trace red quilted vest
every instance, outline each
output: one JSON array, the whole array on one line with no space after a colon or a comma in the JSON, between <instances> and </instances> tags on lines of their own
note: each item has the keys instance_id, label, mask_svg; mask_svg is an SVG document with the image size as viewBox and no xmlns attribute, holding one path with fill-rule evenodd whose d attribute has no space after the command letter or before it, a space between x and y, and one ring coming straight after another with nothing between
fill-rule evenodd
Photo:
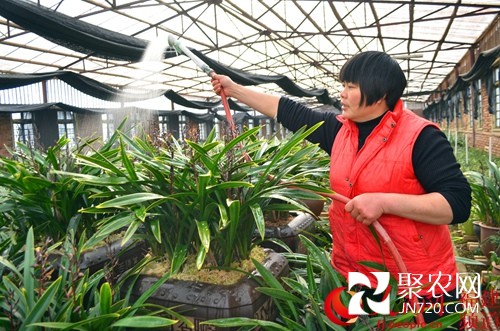
<instances>
[{"instance_id":1,"label":"red quilted vest","mask_svg":"<svg viewBox=\"0 0 500 331\"><path fill-rule=\"evenodd\" d=\"M394 110L386 113L381 121L367 138L362 148L358 153L358 129L354 123L339 116L343 124L334 142L331 154L330 184L332 190L350 198L366 192L387 192L409 194L421 194L425 193L414 173L412 165L412 150L417 137L424 127L434 124L403 108L401 100L399 100ZM456 265L448 225L431 225L391 215L383 215L379 220L395 244L412 278L403 277L401 285L415 286L432 283L435 287L432 293L447 293L456 287ZM349 271L358 271L370 276L369 271L378 271L359 264L358 261L370 261L384 264L395 278L399 281L399 271L387 246L381 242L382 250L368 227L352 219L349 213L344 211L344 204L335 201L330 205L329 216L333 240L332 262L338 271L346 277ZM409 280L406 285L403 280Z\"/></svg>"}]
</instances>

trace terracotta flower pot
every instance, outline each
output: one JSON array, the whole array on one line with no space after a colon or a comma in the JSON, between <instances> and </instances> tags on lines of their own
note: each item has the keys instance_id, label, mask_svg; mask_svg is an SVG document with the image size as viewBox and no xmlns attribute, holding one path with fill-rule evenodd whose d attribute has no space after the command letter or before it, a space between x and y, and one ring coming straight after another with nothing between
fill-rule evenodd
<instances>
[{"instance_id":1,"label":"terracotta flower pot","mask_svg":"<svg viewBox=\"0 0 500 331\"><path fill-rule=\"evenodd\" d=\"M481 237L480 233L481 233L480 221L474 221L472 222L473 226L473 232L476 238L479 242L481 241Z\"/></svg>"},{"instance_id":2,"label":"terracotta flower pot","mask_svg":"<svg viewBox=\"0 0 500 331\"><path fill-rule=\"evenodd\" d=\"M489 238L494 235L500 235L500 227L490 226L483 223L480 223L480 238L481 236L480 246L483 253L486 257L488 257L490 251L494 251L498 254L500 254L500 247L496 247L492 242L490 242Z\"/></svg>"},{"instance_id":3,"label":"terracotta flower pot","mask_svg":"<svg viewBox=\"0 0 500 331\"><path fill-rule=\"evenodd\" d=\"M492 262L492 274L496 275L500 275L500 264L496 264L495 262Z\"/></svg>"}]
</instances>

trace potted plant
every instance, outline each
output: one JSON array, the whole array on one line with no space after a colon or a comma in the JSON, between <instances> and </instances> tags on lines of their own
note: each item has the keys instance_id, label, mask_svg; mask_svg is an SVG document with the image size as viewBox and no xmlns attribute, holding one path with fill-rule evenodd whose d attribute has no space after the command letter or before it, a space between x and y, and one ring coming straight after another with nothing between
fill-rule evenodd
<instances>
[{"instance_id":1,"label":"potted plant","mask_svg":"<svg viewBox=\"0 0 500 331\"><path fill-rule=\"evenodd\" d=\"M95 233L99 223L99 215L80 213L80 209L92 206L97 201L90 197L93 193L93 186L88 186L74 180L74 173L99 179L102 170L98 167L89 167L81 164L75 155L83 155L87 149L89 155L105 155L111 153L119 135L116 134L97 150L92 147L96 140L90 139L72 148L69 138L63 137L45 151L33 148L22 143L18 144L16 150L11 152L11 157L0 157L0 183L2 202L0 221L6 230L15 234L16 241L4 241L9 248L6 254L21 252L21 247L28 229L32 226L36 243L49 239L54 243L65 239L70 224L76 224L75 241L85 240ZM88 242L79 256L82 271L88 269L91 273L99 271L106 265L115 273L129 268L145 255L144 243L139 241L131 241L125 246L120 245L117 240L113 241L106 237L99 241ZM54 251L52 257L54 263L58 264L63 252Z\"/></svg>"},{"instance_id":2,"label":"potted plant","mask_svg":"<svg viewBox=\"0 0 500 331\"><path fill-rule=\"evenodd\" d=\"M496 252L492 251L490 255L490 262L492 269L492 273L495 275L500 276L500 258L498 254ZM496 236L498 237L498 241L500 242L500 236Z\"/></svg>"},{"instance_id":3,"label":"potted plant","mask_svg":"<svg viewBox=\"0 0 500 331\"><path fill-rule=\"evenodd\" d=\"M171 137L155 145L151 141L121 135L118 144L113 153L79 158L82 165L98 167L103 170L99 177L74 174L75 179L82 184L94 186L93 199L102 199L96 206L82 209L82 213L98 214L102 216L98 229L91 240L99 240L119 229L126 228L123 244L134 237L141 237L149 244L152 258L159 259L169 266L169 272L175 275L187 268L189 261L194 261L195 269L209 268L215 270L240 268L233 263L248 260L256 245L253 234L256 230L263 239L265 231L264 211L273 199L286 201L300 209L306 209L298 199L305 197L319 197L310 191L331 192L309 181L307 175L292 175L294 167L293 158L285 157L318 126L300 130L270 154L264 141L257 138L258 128L251 129L226 142L216 140L214 130L209 135L206 141L199 143L188 141L182 143ZM199 281L189 281L182 285L180 281L176 281L175 286L166 283L150 300L168 305L212 303L213 299L200 298L198 294L214 292L214 284L207 284L208 289ZM280 255L270 252L260 261L268 265L278 277L287 271L287 263ZM131 291L148 288L151 281L149 276L139 273L136 280L130 283ZM263 300L264 308L258 307L252 314L272 313L268 306L269 301ZM181 302L172 300L176 295L179 300L180 294L171 294L173 290L184 291L182 296L191 302ZM227 288L216 293L235 293L235 289ZM228 307L222 314L230 314L238 308ZM251 293L251 281L244 284ZM290 186L302 191L299 196ZM197 311L208 310L197 306ZM225 295L221 300L230 301Z\"/></svg>"},{"instance_id":4,"label":"potted plant","mask_svg":"<svg viewBox=\"0 0 500 331\"><path fill-rule=\"evenodd\" d=\"M500 168L495 163L488 161L489 174L477 171L467 171L465 174L469 181L472 191L472 202L475 213L481 220L480 227L481 249L486 257L490 251L497 249L490 241L489 236L500 234Z\"/></svg>"},{"instance_id":5,"label":"potted plant","mask_svg":"<svg viewBox=\"0 0 500 331\"><path fill-rule=\"evenodd\" d=\"M15 151L10 151L10 157L0 157L0 183L2 202L0 220L11 232L15 232L18 240L22 244L29 228L33 227L36 241L43 240L47 237L56 242L64 238L72 217L78 213L78 209L87 206L88 199L75 181L69 176L55 174L54 171L63 170L78 172L78 167L68 147L69 140L63 137L45 152L20 143L17 144ZM92 226L92 221L85 219L80 224L82 233ZM16 251L17 246L11 246Z\"/></svg>"},{"instance_id":6,"label":"potted plant","mask_svg":"<svg viewBox=\"0 0 500 331\"><path fill-rule=\"evenodd\" d=\"M39 330L43 329L94 330L113 330L119 327L145 329L163 327L167 327L185 318L164 307L153 307L145 303L146 296L133 304L117 296L118 289L105 281L103 269L91 275L87 271L80 270L77 254L65 254L60 262L63 266L55 277L53 266L50 262L50 253L60 246L69 252L79 251L83 242L75 243L75 226L70 226L66 240L51 246L47 241L40 246L35 246L35 236L33 226L27 230L21 259L10 259L4 258L0 260L2 280L0 287L0 330ZM169 319L161 315L170 315Z\"/></svg>"}]
</instances>

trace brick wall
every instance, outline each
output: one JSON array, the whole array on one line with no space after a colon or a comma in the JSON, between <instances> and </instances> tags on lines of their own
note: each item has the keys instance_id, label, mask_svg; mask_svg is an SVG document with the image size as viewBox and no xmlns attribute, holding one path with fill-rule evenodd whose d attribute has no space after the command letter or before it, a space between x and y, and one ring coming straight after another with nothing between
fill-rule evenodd
<instances>
[{"instance_id":1,"label":"brick wall","mask_svg":"<svg viewBox=\"0 0 500 331\"><path fill-rule=\"evenodd\" d=\"M481 106L482 122L481 126L476 120L474 129L471 128L472 112L470 108L468 114L462 114L460 119L455 118L448 126L446 122L438 123L444 131L450 131L455 132L457 129L460 137L468 136L468 146L480 149L488 152L491 144L491 151L494 156L500 157L500 128L495 128L495 115L488 112L488 95L485 84L484 79L482 79L480 88L481 96ZM480 53L492 49L500 44L500 17L498 17L485 32L475 47L471 48L463 58L457 64L455 68L446 78L440 86L444 90L453 85L459 75L468 72L474 64L472 59L477 59ZM461 108L463 112L464 107L462 103ZM472 57L471 52L475 54ZM496 66L499 65L497 60Z\"/></svg>"},{"instance_id":2,"label":"brick wall","mask_svg":"<svg viewBox=\"0 0 500 331\"><path fill-rule=\"evenodd\" d=\"M10 156L6 148L7 147L11 149L13 148L13 134L12 129L13 131L11 115L10 113L0 113L0 156Z\"/></svg>"},{"instance_id":3,"label":"brick wall","mask_svg":"<svg viewBox=\"0 0 500 331\"><path fill-rule=\"evenodd\" d=\"M469 146L477 148L486 151L491 147L492 154L496 156L500 156L500 128L494 128L495 119L495 115L488 112L488 94L484 82L482 82L481 91L481 103L482 125L481 127L476 127L474 131L474 137L473 137L469 122L471 117L467 115L467 121L461 125L462 133L467 133L469 138L468 141Z\"/></svg>"}]
</instances>

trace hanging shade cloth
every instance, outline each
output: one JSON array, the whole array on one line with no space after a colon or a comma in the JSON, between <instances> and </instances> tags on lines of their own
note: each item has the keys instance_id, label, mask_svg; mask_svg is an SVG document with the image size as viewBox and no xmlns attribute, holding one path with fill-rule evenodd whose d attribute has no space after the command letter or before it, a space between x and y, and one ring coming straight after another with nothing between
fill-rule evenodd
<instances>
[{"instance_id":1,"label":"hanging shade cloth","mask_svg":"<svg viewBox=\"0 0 500 331\"><path fill-rule=\"evenodd\" d=\"M148 44L148 41L102 28L25 0L0 0L0 15L24 28L57 44L90 56L134 62L139 62ZM275 83L290 95L301 97L316 97L319 102L326 104L338 104L338 100L330 97L326 89L304 89L297 85L289 78L283 75L273 75L269 76L252 74L236 69L213 60L197 50L190 49L194 53L209 65L216 72L230 76L233 80L243 85L256 85L268 83ZM164 54L165 58L178 56L174 49L168 47Z\"/></svg>"},{"instance_id":2,"label":"hanging shade cloth","mask_svg":"<svg viewBox=\"0 0 500 331\"><path fill-rule=\"evenodd\" d=\"M81 108L68 105L63 103L57 102L51 103L36 104L26 105L12 105L0 104L0 113L8 113L29 112L33 112L44 111L58 108L64 110L71 111L77 113L88 113L89 110Z\"/></svg>"},{"instance_id":3,"label":"hanging shade cloth","mask_svg":"<svg viewBox=\"0 0 500 331\"><path fill-rule=\"evenodd\" d=\"M142 93L124 93L120 90L92 79L76 73L68 71L56 71L56 72L25 74L0 74L0 90L18 87L33 84L54 78L58 78L74 88L86 94L102 100L113 101L119 100L122 101L135 101L151 99L165 94L167 91L149 91Z\"/></svg>"},{"instance_id":4,"label":"hanging shade cloth","mask_svg":"<svg viewBox=\"0 0 500 331\"><path fill-rule=\"evenodd\" d=\"M467 93L467 88L472 85L475 94L479 92L475 82L480 79L484 79L486 88L488 95L488 112L492 114L494 113L494 81L495 79L492 67L500 56L500 45L488 50L480 53L476 61L468 72L458 76L455 82L449 89L445 97L447 99L451 99L461 95L463 100L464 108L464 114L468 113L468 100L470 96ZM424 114L427 118L431 118L432 114L436 112L436 108L431 104L424 110ZM481 105L474 105L475 111L474 116L477 116L477 111ZM476 98L477 103L478 98Z\"/></svg>"},{"instance_id":5,"label":"hanging shade cloth","mask_svg":"<svg viewBox=\"0 0 500 331\"><path fill-rule=\"evenodd\" d=\"M131 96L130 93L122 93L121 90L117 89L89 78L82 75L67 71L57 71L53 72L40 74L0 74L0 90L14 88L37 83L51 79L58 78L74 88L86 94L102 100L113 101L117 100L130 101L146 100L160 96L164 96L176 104L189 108L198 109L212 109L220 105L221 101L210 102L186 99L172 90L149 92L141 94L135 93ZM231 109L246 112L254 110L237 103L231 99L228 100Z\"/></svg>"}]
</instances>

